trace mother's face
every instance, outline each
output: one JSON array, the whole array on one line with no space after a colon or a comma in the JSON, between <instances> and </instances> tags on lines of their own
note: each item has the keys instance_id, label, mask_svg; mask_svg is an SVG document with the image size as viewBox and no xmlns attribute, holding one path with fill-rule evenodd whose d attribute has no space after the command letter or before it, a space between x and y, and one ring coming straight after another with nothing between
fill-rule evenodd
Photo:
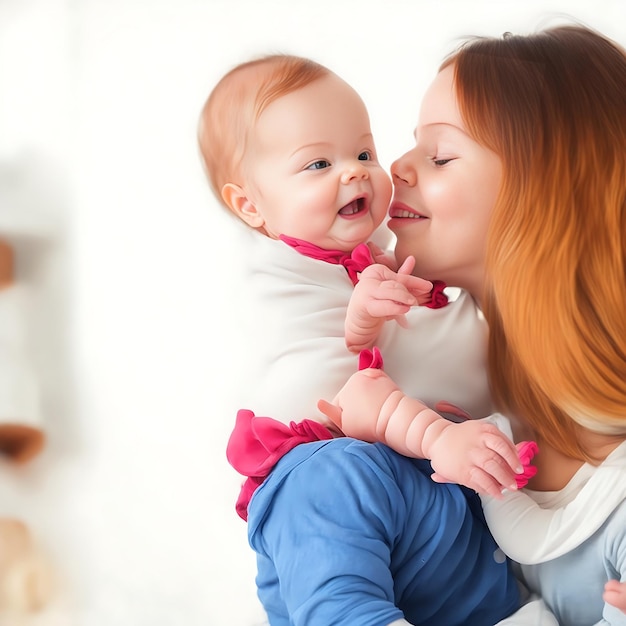
<instances>
[{"instance_id":1,"label":"mother's face","mask_svg":"<svg viewBox=\"0 0 626 626\"><path fill-rule=\"evenodd\" d=\"M389 227L397 236L396 257L399 263L411 254L416 258L415 274L430 279L444 280L447 284L465 288L479 298L482 291L486 238L491 212L499 190L501 175L501 163L497 155L472 139L467 133L458 108L453 82L453 68L450 66L439 73L424 96L415 135L416 146L393 163L391 169L394 185L394 194L389 213Z\"/></svg>"}]
</instances>

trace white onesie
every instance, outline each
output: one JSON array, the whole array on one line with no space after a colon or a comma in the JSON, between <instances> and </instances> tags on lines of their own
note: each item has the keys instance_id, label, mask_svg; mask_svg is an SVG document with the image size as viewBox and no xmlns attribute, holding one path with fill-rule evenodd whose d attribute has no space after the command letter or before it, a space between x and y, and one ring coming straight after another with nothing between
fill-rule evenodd
<instances>
[{"instance_id":1,"label":"white onesie","mask_svg":"<svg viewBox=\"0 0 626 626\"><path fill-rule=\"evenodd\" d=\"M271 239L254 231L244 230L242 234L246 260L246 296L243 304L250 309L244 317L249 321L245 345L248 371L242 381L240 408L250 409L257 415L272 417L286 423L309 418L324 422L326 418L317 410L317 401L322 398L331 401L346 381L358 368L358 356L347 350L344 337L345 316L353 286L344 267L304 256L282 241ZM433 408L437 401L445 400L461 407L476 418L488 415L492 410L486 371L487 325L470 295L463 292L442 309L414 307L407 315L409 328L402 328L395 322L386 323L377 343L384 359L384 369L406 394L418 398Z\"/></svg>"}]
</instances>

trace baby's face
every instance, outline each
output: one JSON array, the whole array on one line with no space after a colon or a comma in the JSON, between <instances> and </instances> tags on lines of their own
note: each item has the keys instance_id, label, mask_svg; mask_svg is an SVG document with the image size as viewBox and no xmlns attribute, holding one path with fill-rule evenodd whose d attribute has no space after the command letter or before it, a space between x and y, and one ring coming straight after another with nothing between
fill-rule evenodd
<instances>
[{"instance_id":1,"label":"baby's face","mask_svg":"<svg viewBox=\"0 0 626 626\"><path fill-rule=\"evenodd\" d=\"M328 249L350 250L368 239L385 217L391 196L390 178L378 162L366 108L356 92L336 75L329 75L274 101L263 111L251 136L245 163L247 196L263 219L263 229L273 239L282 234L302 239Z\"/></svg>"}]
</instances>

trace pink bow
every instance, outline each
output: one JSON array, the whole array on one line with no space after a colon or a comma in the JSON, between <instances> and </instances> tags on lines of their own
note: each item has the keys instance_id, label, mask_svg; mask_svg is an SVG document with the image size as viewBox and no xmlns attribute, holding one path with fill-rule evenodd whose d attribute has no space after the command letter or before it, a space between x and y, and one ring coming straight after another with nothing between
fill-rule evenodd
<instances>
[{"instance_id":1,"label":"pink bow","mask_svg":"<svg viewBox=\"0 0 626 626\"><path fill-rule=\"evenodd\" d=\"M359 364L358 369L361 370L369 368L383 369L383 359L380 351L378 347L374 346L372 350L366 349L362 350L359 354Z\"/></svg>"},{"instance_id":2,"label":"pink bow","mask_svg":"<svg viewBox=\"0 0 626 626\"><path fill-rule=\"evenodd\" d=\"M431 298L429 302L423 305L429 308L435 309L445 307L448 303L448 298L444 291L446 285L443 281L435 280L430 282L434 283L431 292Z\"/></svg>"},{"instance_id":3,"label":"pink bow","mask_svg":"<svg viewBox=\"0 0 626 626\"><path fill-rule=\"evenodd\" d=\"M292 247L301 254L308 257L334 264L343 265L348 273L351 280L355 286L358 281L358 274L374 262L368 247L365 243L358 244L351 253L339 250L328 250L306 241L280 234L279 239Z\"/></svg>"}]
</instances>

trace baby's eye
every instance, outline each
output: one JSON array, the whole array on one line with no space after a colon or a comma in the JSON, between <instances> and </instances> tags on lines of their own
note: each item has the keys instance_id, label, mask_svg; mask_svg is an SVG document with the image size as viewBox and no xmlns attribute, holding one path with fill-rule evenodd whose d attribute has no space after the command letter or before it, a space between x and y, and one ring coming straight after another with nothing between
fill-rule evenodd
<instances>
[{"instance_id":1,"label":"baby's eye","mask_svg":"<svg viewBox=\"0 0 626 626\"><path fill-rule=\"evenodd\" d=\"M331 164L327 160L321 159L312 163L308 166L305 168L309 170L318 169L323 169L329 167L330 167Z\"/></svg>"},{"instance_id":2,"label":"baby's eye","mask_svg":"<svg viewBox=\"0 0 626 626\"><path fill-rule=\"evenodd\" d=\"M367 161L372 160L372 156L370 152L368 151L362 151L358 156L358 160Z\"/></svg>"},{"instance_id":3,"label":"baby's eye","mask_svg":"<svg viewBox=\"0 0 626 626\"><path fill-rule=\"evenodd\" d=\"M432 161L436 166L441 167L454 160L453 158L433 158Z\"/></svg>"}]
</instances>

